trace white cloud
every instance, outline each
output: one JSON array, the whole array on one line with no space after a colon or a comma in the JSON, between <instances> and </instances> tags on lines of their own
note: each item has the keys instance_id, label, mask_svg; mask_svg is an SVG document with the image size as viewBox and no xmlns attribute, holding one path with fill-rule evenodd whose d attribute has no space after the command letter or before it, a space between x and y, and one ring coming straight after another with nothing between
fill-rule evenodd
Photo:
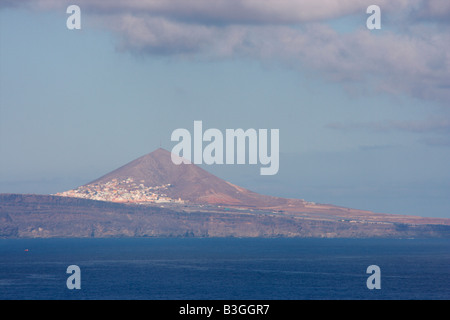
<instances>
[{"instance_id":1,"label":"white cloud","mask_svg":"<svg viewBox=\"0 0 450 320\"><path fill-rule=\"evenodd\" d=\"M420 121L384 121L360 123L331 123L327 125L328 128L342 131L365 130L369 130L377 132L403 131L421 134L426 133L444 135L446 138L450 130L450 119L440 118L432 118Z\"/></svg>"},{"instance_id":2,"label":"white cloud","mask_svg":"<svg viewBox=\"0 0 450 320\"><path fill-rule=\"evenodd\" d=\"M83 15L93 15L95 19L118 35L120 49L150 54L205 56L211 58L245 57L281 62L300 71L312 71L332 81L338 81L350 87L363 84L375 90L397 94L403 93L419 98L437 100L445 103L450 100L450 3L446 0L380 0L376 2L382 9L382 30L370 31L365 28L366 10L373 0L311 0L307 1L285 0L134 0L127 1L77 0ZM330 20L360 15L362 24L352 32L340 33L330 27ZM62 10L73 2L68 0L36 0L19 2L35 9ZM2 0L0 4L4 6L11 5L11 0Z\"/></svg>"},{"instance_id":3,"label":"white cloud","mask_svg":"<svg viewBox=\"0 0 450 320\"><path fill-rule=\"evenodd\" d=\"M225 24L236 23L240 24L265 23L297 23L330 19L336 18L350 14L363 13L369 5L373 4L373 0L308 0L304 1L292 0L130 0L126 1L120 0L77 0L75 4L88 11L106 14L117 13L147 14L154 16L162 16L178 20L187 20L205 23L218 23ZM73 3L72 0L24 0L16 1L15 5L27 4L35 8L48 9L57 9L64 8ZM394 4L387 0L378 0L377 5L386 7L390 10L400 10L419 0L396 0ZM2 0L0 3L12 3L12 0Z\"/></svg>"}]
</instances>

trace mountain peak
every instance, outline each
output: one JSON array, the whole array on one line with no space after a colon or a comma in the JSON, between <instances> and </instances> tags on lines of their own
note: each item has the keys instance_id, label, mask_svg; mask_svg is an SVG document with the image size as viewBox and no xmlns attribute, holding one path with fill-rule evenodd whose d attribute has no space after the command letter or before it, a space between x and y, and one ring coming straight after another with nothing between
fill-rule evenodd
<instances>
[{"instance_id":1,"label":"mountain peak","mask_svg":"<svg viewBox=\"0 0 450 320\"><path fill-rule=\"evenodd\" d=\"M146 155L151 155L155 156L162 155L168 155L166 154L170 155L171 153L171 152L161 147L160 147L148 154Z\"/></svg>"},{"instance_id":2,"label":"mountain peak","mask_svg":"<svg viewBox=\"0 0 450 320\"><path fill-rule=\"evenodd\" d=\"M185 201L193 203L202 203L253 206L264 199L267 206L267 196L262 196L223 180L211 174L194 164L184 163L177 165L172 162L170 152L162 148L158 148L152 152L140 157L109 173L77 189L64 192L58 195L75 196L93 199L121 202L151 202L155 200L164 199L168 201ZM270 201L276 198L270 197Z\"/></svg>"}]
</instances>

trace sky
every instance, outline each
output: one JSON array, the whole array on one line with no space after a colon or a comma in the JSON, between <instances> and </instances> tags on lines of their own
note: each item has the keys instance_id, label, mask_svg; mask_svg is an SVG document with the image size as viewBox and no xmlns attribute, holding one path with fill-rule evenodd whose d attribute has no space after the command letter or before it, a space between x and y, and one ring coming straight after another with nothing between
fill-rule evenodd
<instances>
[{"instance_id":1,"label":"sky","mask_svg":"<svg viewBox=\"0 0 450 320\"><path fill-rule=\"evenodd\" d=\"M160 147L170 150L177 144L169 139L176 128L192 130L194 120L202 120L204 129L280 129L280 163L277 175L263 177L259 173L260 165L202 165L204 169L226 180L256 192L379 212L450 218L450 2L445 0L352 1L310 0L303 1L285 0L172 0L112 1L90 0L46 0L22 1L0 0L0 192L49 194L67 190L86 183ZM368 30L366 8L376 3L381 8L381 29ZM69 30L65 24L70 15L65 10L74 3L81 9L81 30Z\"/></svg>"}]
</instances>

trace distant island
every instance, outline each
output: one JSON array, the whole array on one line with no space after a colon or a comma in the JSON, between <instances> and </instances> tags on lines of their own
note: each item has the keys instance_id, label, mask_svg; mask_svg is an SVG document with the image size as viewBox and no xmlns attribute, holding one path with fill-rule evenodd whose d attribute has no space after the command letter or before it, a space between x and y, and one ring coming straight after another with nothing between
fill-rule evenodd
<instances>
[{"instance_id":1,"label":"distant island","mask_svg":"<svg viewBox=\"0 0 450 320\"><path fill-rule=\"evenodd\" d=\"M170 152L160 148L129 163L83 186L53 195L13 194L0 194L0 238L98 237L324 237L367 238L371 237L390 238L427 238L431 237L450 238L450 219L386 214L310 202L300 199L289 199L258 194L223 180L192 164L173 165Z\"/></svg>"}]
</instances>

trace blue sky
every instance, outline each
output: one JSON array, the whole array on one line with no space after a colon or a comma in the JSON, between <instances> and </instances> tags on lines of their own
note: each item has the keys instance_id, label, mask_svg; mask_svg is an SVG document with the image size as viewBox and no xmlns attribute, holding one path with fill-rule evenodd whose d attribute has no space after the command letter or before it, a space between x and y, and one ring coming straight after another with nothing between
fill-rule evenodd
<instances>
[{"instance_id":1,"label":"blue sky","mask_svg":"<svg viewBox=\"0 0 450 320\"><path fill-rule=\"evenodd\" d=\"M177 127L193 130L193 120L202 120L204 128L280 129L280 170L276 176L259 176L259 166L217 165L203 168L229 181L261 193L382 212L441 217L450 217L450 6L441 1L378 1L382 11L382 29L370 31L365 27L367 1L349 1L335 7L332 1L322 0L319 11L312 1L216 1L213 7L202 0L186 1L76 1L81 8L82 30L68 30L66 8L73 2L38 0L20 2L0 1L0 192L55 193L84 184L162 145L170 151L174 145L169 136Z\"/></svg>"}]
</instances>

